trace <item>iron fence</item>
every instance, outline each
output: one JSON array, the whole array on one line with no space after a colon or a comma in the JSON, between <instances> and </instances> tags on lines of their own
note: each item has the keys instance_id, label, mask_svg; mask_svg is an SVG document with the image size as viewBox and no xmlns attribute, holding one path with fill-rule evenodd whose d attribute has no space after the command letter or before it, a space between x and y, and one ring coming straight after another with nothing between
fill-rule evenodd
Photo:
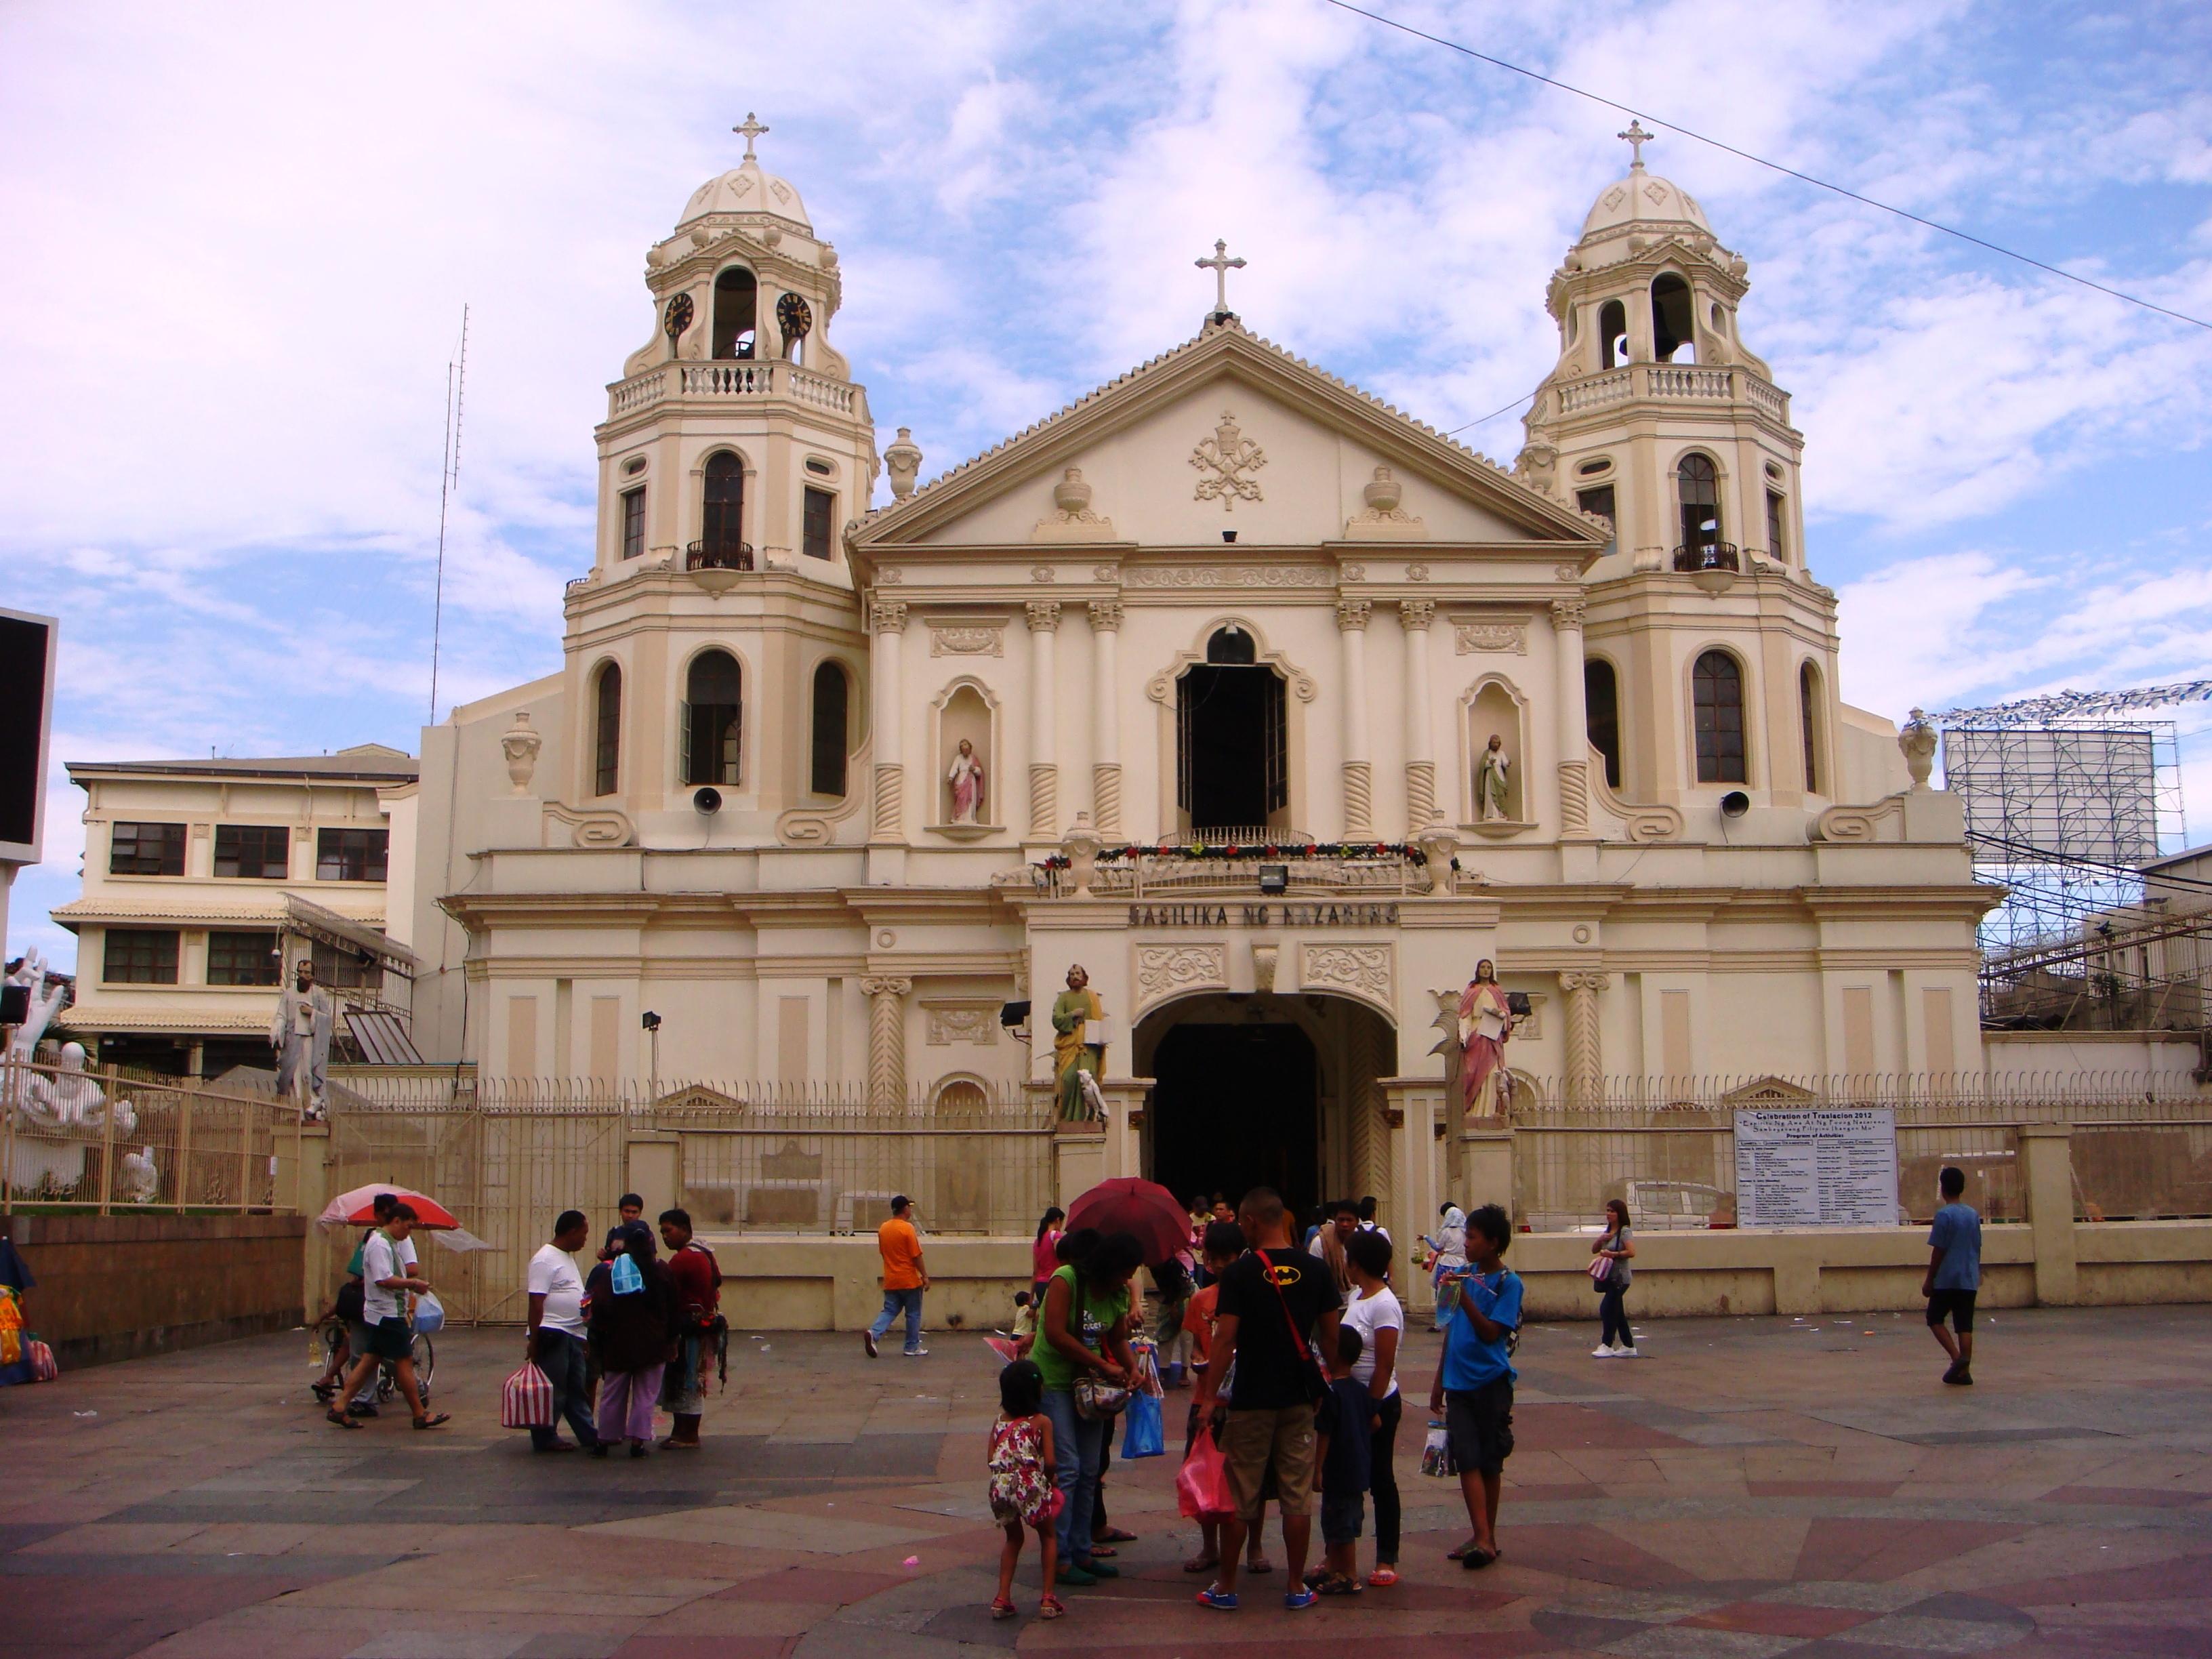
<instances>
[{"instance_id":1,"label":"iron fence","mask_svg":"<svg viewBox=\"0 0 2212 1659\"><path fill-rule=\"evenodd\" d=\"M0 1211L31 1206L109 1213L275 1211L280 1158L298 1154L299 1113L290 1103L269 1097L120 1067L94 1068L0 1060Z\"/></svg>"}]
</instances>

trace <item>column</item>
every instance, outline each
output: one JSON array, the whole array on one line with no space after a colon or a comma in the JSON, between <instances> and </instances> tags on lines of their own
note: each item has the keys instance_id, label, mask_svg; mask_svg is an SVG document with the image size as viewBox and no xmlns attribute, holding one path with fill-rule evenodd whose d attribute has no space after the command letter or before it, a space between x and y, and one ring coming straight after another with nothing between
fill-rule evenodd
<instances>
[{"instance_id":1,"label":"column","mask_svg":"<svg viewBox=\"0 0 2212 1659\"><path fill-rule=\"evenodd\" d=\"M864 978L861 989L870 998L869 1103L878 1108L896 1107L905 1103L906 1086L904 1012L902 1000L913 985L909 978L878 975Z\"/></svg>"},{"instance_id":2,"label":"column","mask_svg":"<svg viewBox=\"0 0 2212 1659\"><path fill-rule=\"evenodd\" d=\"M1558 772L1562 836L1584 837L1589 833L1589 743L1585 701L1583 634L1584 600L1577 596L1553 600L1552 606L1558 664L1559 750Z\"/></svg>"},{"instance_id":3,"label":"column","mask_svg":"<svg viewBox=\"0 0 2212 1659\"><path fill-rule=\"evenodd\" d=\"M1402 600L1399 607L1405 642L1405 785L1408 842L1415 841L1437 817L1428 641L1436 606L1431 600Z\"/></svg>"},{"instance_id":4,"label":"column","mask_svg":"<svg viewBox=\"0 0 2212 1659\"><path fill-rule=\"evenodd\" d=\"M1025 608L1031 640L1031 755L1030 767L1030 837L1036 842L1058 838L1058 805L1055 648L1060 608L1055 601L1030 601Z\"/></svg>"},{"instance_id":5,"label":"column","mask_svg":"<svg viewBox=\"0 0 2212 1659\"><path fill-rule=\"evenodd\" d=\"M1601 1053L1598 996L1606 988L1607 975L1598 970L1571 970L1560 973L1558 979L1565 1000L1565 1042L1566 1104L1577 1108L1593 1108L1600 1103L1602 1089Z\"/></svg>"},{"instance_id":6,"label":"column","mask_svg":"<svg viewBox=\"0 0 2212 1659\"><path fill-rule=\"evenodd\" d=\"M2034 1258L2033 1269L2037 1304L2040 1305L2067 1305L2080 1300L2075 1215L2075 1211L2069 1122L2020 1125L2017 1145Z\"/></svg>"},{"instance_id":7,"label":"column","mask_svg":"<svg viewBox=\"0 0 2212 1659\"><path fill-rule=\"evenodd\" d=\"M1337 608L1341 644L1344 820L1343 839L1363 840L1372 835L1372 770L1367 735L1364 637L1371 611L1370 600L1340 599Z\"/></svg>"},{"instance_id":8,"label":"column","mask_svg":"<svg viewBox=\"0 0 2212 1659\"><path fill-rule=\"evenodd\" d=\"M1123 605L1118 599L1091 600L1086 606L1093 638L1093 827L1100 835L1110 837L1121 834L1121 777L1118 739L1118 681L1115 649L1118 630L1123 620Z\"/></svg>"},{"instance_id":9,"label":"column","mask_svg":"<svg viewBox=\"0 0 2212 1659\"><path fill-rule=\"evenodd\" d=\"M872 839L896 842L902 837L903 768L900 761L903 690L900 671L900 646L907 618L907 606L902 602L871 599L868 616L874 635L872 744L875 757Z\"/></svg>"}]
</instances>

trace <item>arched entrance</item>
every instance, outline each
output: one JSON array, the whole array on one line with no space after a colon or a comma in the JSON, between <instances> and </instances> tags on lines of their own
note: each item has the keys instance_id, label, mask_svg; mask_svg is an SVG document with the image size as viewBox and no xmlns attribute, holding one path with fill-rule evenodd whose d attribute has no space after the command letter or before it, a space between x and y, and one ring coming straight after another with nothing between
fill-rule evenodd
<instances>
[{"instance_id":1,"label":"arched entrance","mask_svg":"<svg viewBox=\"0 0 2212 1659\"><path fill-rule=\"evenodd\" d=\"M1395 1034L1389 1022L1366 1005L1337 995L1214 993L1170 1002L1146 1014L1133 1034L1137 1074L1155 1079L1144 1124L1144 1166L1147 1175L1182 1197L1219 1192L1232 1200L1253 1185L1273 1186L1304 1216L1328 1200L1372 1194L1388 1204L1393 1183L1380 1079L1395 1070Z\"/></svg>"}]
</instances>

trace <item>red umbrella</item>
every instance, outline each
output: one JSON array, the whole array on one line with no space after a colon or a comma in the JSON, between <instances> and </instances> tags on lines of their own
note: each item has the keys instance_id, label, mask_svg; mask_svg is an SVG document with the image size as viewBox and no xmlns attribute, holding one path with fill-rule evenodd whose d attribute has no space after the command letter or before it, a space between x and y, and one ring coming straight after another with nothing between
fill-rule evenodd
<instances>
[{"instance_id":1,"label":"red umbrella","mask_svg":"<svg viewBox=\"0 0 2212 1659\"><path fill-rule=\"evenodd\" d=\"M373 1224L375 1220L373 1207L374 1198L387 1192L410 1206L416 1212L417 1226L428 1230L459 1229L461 1224L446 1207L425 1194L410 1188L386 1182L360 1187L334 1197L318 1218L325 1228Z\"/></svg>"},{"instance_id":2,"label":"red umbrella","mask_svg":"<svg viewBox=\"0 0 2212 1659\"><path fill-rule=\"evenodd\" d=\"M1166 1261L1187 1247L1190 1236L1190 1222L1182 1202L1163 1186L1140 1178L1112 1178L1086 1191L1070 1205L1066 1224L1069 1231L1092 1227L1103 1233L1126 1231L1136 1237L1144 1247L1146 1264L1152 1267Z\"/></svg>"}]
</instances>

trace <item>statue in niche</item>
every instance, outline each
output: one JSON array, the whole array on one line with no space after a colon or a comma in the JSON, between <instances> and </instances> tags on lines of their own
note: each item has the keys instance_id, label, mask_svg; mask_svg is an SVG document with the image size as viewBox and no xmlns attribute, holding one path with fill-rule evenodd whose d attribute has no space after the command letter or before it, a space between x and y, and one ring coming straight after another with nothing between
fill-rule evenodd
<instances>
[{"instance_id":1,"label":"statue in niche","mask_svg":"<svg viewBox=\"0 0 2212 1659\"><path fill-rule=\"evenodd\" d=\"M1503 734L1492 733L1477 764L1476 784L1478 817L1482 822L1510 822L1513 817L1510 805L1511 762L1504 749Z\"/></svg>"},{"instance_id":2,"label":"statue in niche","mask_svg":"<svg viewBox=\"0 0 2212 1659\"><path fill-rule=\"evenodd\" d=\"M1457 1011L1457 1035L1462 1053L1459 1080L1464 1115L1469 1118L1500 1116L1510 1103L1510 1079L1504 1063L1504 1046L1510 1038L1513 1018L1506 994L1498 981L1493 962L1486 957L1478 962L1476 973L1461 997Z\"/></svg>"},{"instance_id":3,"label":"statue in niche","mask_svg":"<svg viewBox=\"0 0 2212 1659\"><path fill-rule=\"evenodd\" d=\"M325 1073L333 1027L334 1009L328 993L314 984L312 961L303 957L296 965L295 987L282 992L270 1030L270 1041L279 1055L277 1094L301 1103L309 1116L319 1118L325 1110Z\"/></svg>"},{"instance_id":4,"label":"statue in niche","mask_svg":"<svg viewBox=\"0 0 2212 1659\"><path fill-rule=\"evenodd\" d=\"M985 771L975 754L971 739L961 738L946 777L951 790L951 812L950 822L957 824L980 824L985 790Z\"/></svg>"}]
</instances>

